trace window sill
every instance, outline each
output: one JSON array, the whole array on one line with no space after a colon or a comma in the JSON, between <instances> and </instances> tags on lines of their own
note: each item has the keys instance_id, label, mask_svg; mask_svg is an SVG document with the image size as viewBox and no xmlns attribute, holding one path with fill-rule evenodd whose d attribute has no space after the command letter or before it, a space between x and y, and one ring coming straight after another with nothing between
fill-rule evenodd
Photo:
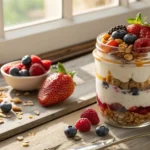
<instances>
[{"instance_id":1,"label":"window sill","mask_svg":"<svg viewBox=\"0 0 150 150\"><path fill-rule=\"evenodd\" d=\"M63 19L47 23L40 24L24 28L16 29L18 30L7 31L5 35L5 39L1 39L0 44L0 56L5 56L0 59L0 63L4 63L13 60L21 58L24 54L40 54L59 49L80 43L92 40L96 38L98 34L103 32L110 28L110 26L114 26L121 23L126 24L125 18L129 16L135 16L139 11L143 14L149 14L149 10L150 6L144 2L135 2L130 5L130 7L126 7L120 6L103 10L93 12L93 13L84 14L79 16L75 16L72 20Z\"/></svg>"}]
</instances>

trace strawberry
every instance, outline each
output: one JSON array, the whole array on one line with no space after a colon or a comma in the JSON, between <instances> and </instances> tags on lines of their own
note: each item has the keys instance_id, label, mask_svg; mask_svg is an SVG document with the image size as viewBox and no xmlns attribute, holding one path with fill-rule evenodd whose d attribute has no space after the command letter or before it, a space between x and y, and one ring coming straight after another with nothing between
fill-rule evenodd
<instances>
[{"instance_id":1,"label":"strawberry","mask_svg":"<svg viewBox=\"0 0 150 150\"><path fill-rule=\"evenodd\" d=\"M140 36L140 32L142 27L140 24L132 24L127 26L127 31L130 33L135 34L138 38Z\"/></svg>"},{"instance_id":2,"label":"strawberry","mask_svg":"<svg viewBox=\"0 0 150 150\"><path fill-rule=\"evenodd\" d=\"M4 69L3 67L5 73L9 74L9 71L12 66L13 68L13 65L11 64L7 64L9 65L5 65Z\"/></svg>"},{"instance_id":3,"label":"strawberry","mask_svg":"<svg viewBox=\"0 0 150 150\"><path fill-rule=\"evenodd\" d=\"M49 70L52 63L50 60L42 60L42 64L43 66L46 71Z\"/></svg>"},{"instance_id":4,"label":"strawberry","mask_svg":"<svg viewBox=\"0 0 150 150\"><path fill-rule=\"evenodd\" d=\"M94 109L90 108L86 108L88 109L85 109L83 113L81 114L80 118L86 118L90 121L92 125L97 125L100 121L97 113Z\"/></svg>"},{"instance_id":5,"label":"strawberry","mask_svg":"<svg viewBox=\"0 0 150 150\"><path fill-rule=\"evenodd\" d=\"M61 63L58 63L57 66L51 68L57 73L55 73L51 74L44 82L39 91L38 96L39 103L43 106L50 106L61 102L67 99L73 92L75 88L75 84L72 78L75 73L74 71L69 73L68 73L64 67Z\"/></svg>"},{"instance_id":6,"label":"strawberry","mask_svg":"<svg viewBox=\"0 0 150 150\"><path fill-rule=\"evenodd\" d=\"M42 62L41 58L35 55L31 55L31 63L34 64L32 63L37 63L42 64Z\"/></svg>"},{"instance_id":7,"label":"strawberry","mask_svg":"<svg viewBox=\"0 0 150 150\"><path fill-rule=\"evenodd\" d=\"M143 26L141 29L140 34L140 38L150 38L150 27L146 26Z\"/></svg>"},{"instance_id":8,"label":"strawberry","mask_svg":"<svg viewBox=\"0 0 150 150\"><path fill-rule=\"evenodd\" d=\"M107 45L111 46L118 47L118 42L114 41L116 40L112 40L108 42Z\"/></svg>"},{"instance_id":9,"label":"strawberry","mask_svg":"<svg viewBox=\"0 0 150 150\"><path fill-rule=\"evenodd\" d=\"M141 39L137 39L134 44L134 51L138 53L145 53L149 51L149 49L144 47L150 47L150 39L148 38L139 38Z\"/></svg>"},{"instance_id":10,"label":"strawberry","mask_svg":"<svg viewBox=\"0 0 150 150\"><path fill-rule=\"evenodd\" d=\"M32 64L29 70L30 77L31 76L36 76L41 75L45 73L45 70L42 65L38 63L33 63L35 64Z\"/></svg>"},{"instance_id":11,"label":"strawberry","mask_svg":"<svg viewBox=\"0 0 150 150\"><path fill-rule=\"evenodd\" d=\"M82 118L77 121L75 127L76 125L76 129L77 129L81 132L86 132L90 131L91 127L91 125L90 121L86 118Z\"/></svg>"}]
</instances>

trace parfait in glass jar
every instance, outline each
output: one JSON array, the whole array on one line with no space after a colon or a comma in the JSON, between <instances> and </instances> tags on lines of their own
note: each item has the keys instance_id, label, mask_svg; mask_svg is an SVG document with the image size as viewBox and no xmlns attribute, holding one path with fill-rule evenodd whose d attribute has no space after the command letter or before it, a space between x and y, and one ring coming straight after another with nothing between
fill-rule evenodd
<instances>
[{"instance_id":1,"label":"parfait in glass jar","mask_svg":"<svg viewBox=\"0 0 150 150\"><path fill-rule=\"evenodd\" d=\"M105 122L115 126L122 127L131 128L138 127L142 127L146 126L150 124L150 26L142 17L140 13L136 15L136 19L131 18L127 20L130 25L118 25L112 28L106 33L102 34L97 37L96 49L92 52L95 59L96 73L96 84L97 102L102 116Z\"/></svg>"}]
</instances>

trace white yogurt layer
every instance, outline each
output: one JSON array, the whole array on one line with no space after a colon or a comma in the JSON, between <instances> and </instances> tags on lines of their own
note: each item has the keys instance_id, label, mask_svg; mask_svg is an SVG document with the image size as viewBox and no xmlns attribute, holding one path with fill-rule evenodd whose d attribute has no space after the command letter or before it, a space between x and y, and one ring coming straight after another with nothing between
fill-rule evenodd
<instances>
[{"instance_id":1,"label":"white yogurt layer","mask_svg":"<svg viewBox=\"0 0 150 150\"><path fill-rule=\"evenodd\" d=\"M150 76L150 65L145 65L141 67L137 67L134 65L126 65L122 66L121 64L117 64L111 63L104 61L99 61L95 59L96 70L97 74L105 78L108 74L109 70L110 71L112 76L117 79L118 79L123 82L128 82L131 78L136 82L145 82Z\"/></svg>"},{"instance_id":2,"label":"white yogurt layer","mask_svg":"<svg viewBox=\"0 0 150 150\"><path fill-rule=\"evenodd\" d=\"M131 108L131 107L135 106L139 107L140 106L147 107L145 106L150 106L150 91L139 91L139 95L135 96L134 96L131 94L125 94L118 92L117 92L114 90L112 85L109 85L109 88L105 89L102 85L102 81L100 81L97 77L96 80L96 92L98 96L102 103L105 103L103 102L110 104L115 103L119 103L125 107L127 109Z\"/></svg>"}]
</instances>

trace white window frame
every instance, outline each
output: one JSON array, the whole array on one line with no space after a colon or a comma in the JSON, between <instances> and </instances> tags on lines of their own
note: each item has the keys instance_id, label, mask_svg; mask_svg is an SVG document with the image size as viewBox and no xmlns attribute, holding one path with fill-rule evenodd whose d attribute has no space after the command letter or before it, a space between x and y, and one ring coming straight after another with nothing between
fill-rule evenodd
<instances>
[{"instance_id":1,"label":"white window frame","mask_svg":"<svg viewBox=\"0 0 150 150\"><path fill-rule=\"evenodd\" d=\"M91 40L95 39L98 34L108 30L112 26L119 24L126 24L126 18L130 16L135 16L139 12L145 15L149 15L150 4L150 0L145 0L137 1L128 5L128 0L120 0L120 5L116 7L110 8L76 16L72 15L72 0L63 0L63 18L55 21L38 24L31 26L20 28L13 30L3 32L4 31L0 29L0 64L18 59L27 54L39 54L44 53L50 51L57 50L61 48L81 43ZM2 10L2 4L1 0L0 0L0 27L4 25L1 21L3 19Z\"/></svg>"}]
</instances>

